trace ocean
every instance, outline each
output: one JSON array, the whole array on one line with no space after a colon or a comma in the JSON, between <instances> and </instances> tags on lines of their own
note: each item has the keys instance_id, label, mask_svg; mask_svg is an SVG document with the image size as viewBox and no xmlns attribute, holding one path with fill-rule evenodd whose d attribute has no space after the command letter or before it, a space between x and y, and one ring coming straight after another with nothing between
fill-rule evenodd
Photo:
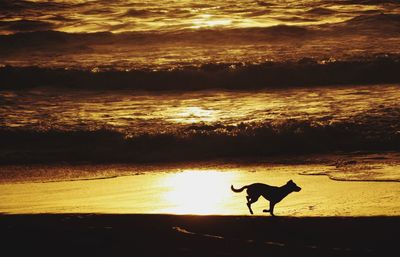
<instances>
[{"instance_id":1,"label":"ocean","mask_svg":"<svg viewBox=\"0 0 400 257\"><path fill-rule=\"evenodd\" d=\"M1 9L0 38L0 65L16 67L36 67L29 72L45 72L42 68L85 71L97 72L110 71L138 72L139 78L140 72L180 71L190 77L195 71L208 73L218 71L225 73L265 69L270 72L276 69L311 69L310 74L326 67L335 70L347 65L362 66L370 62L375 65L396 65L399 57L399 3L395 0L317 0L253 1L249 0L233 1L134 1L58 1L13 1L3 0L0 4ZM138 83L130 83L133 89ZM277 87L281 86L279 81L275 81ZM89 85L74 85L83 88Z\"/></svg>"},{"instance_id":2,"label":"ocean","mask_svg":"<svg viewBox=\"0 0 400 257\"><path fill-rule=\"evenodd\" d=\"M0 0L0 182L5 192L17 192L10 185L72 182L102 179L113 179L152 173L161 174L210 171L225 174L235 170L244 177L239 182L251 182L242 174L262 173L272 168L282 180L271 180L283 183L281 164L288 177L324 175L334 181L362 181L370 183L386 183L394 188L400 180L400 2L396 0L289 0L263 1L237 0L189 1L181 0L143 1L82 1L78 0L38 1ZM66 196L62 193L59 198L37 209L27 206L24 211L75 211L73 204L54 209L48 207ZM396 215L399 196L397 191L389 196L393 205L381 214ZM213 209L207 206L205 213L243 213L235 209ZM328 215L329 211L313 212L308 207L295 212L310 215ZM6 202L16 202L12 196L1 205L0 211L18 211L18 207L6 207ZM368 205L359 204L364 208L362 212L348 211L352 215L364 215ZM204 213L188 209L179 208L178 213ZM106 211L103 206L85 211ZM152 212L142 208L127 211ZM160 212L175 212L170 209L159 209ZM37 193L40 200L46 192ZM211 175L206 181L221 175ZM61 192L67 188L60 184ZM264 178L260 174L253 179ZM22 197L29 195L28 189Z\"/></svg>"}]
</instances>

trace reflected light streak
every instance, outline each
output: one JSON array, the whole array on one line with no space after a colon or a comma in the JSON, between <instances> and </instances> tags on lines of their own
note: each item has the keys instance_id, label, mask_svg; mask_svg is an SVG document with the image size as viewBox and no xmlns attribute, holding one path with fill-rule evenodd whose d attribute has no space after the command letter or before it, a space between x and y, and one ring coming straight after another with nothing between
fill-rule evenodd
<instances>
[{"instance_id":1,"label":"reflected light streak","mask_svg":"<svg viewBox=\"0 0 400 257\"><path fill-rule=\"evenodd\" d=\"M232 197L232 193L230 190L230 186L236 175L231 172L220 172L213 170L187 170L180 173L173 174L165 179L162 184L171 189L164 193L164 199L170 207L162 212L181 214L208 214L225 213L228 211L224 203L229 202Z\"/></svg>"},{"instance_id":2,"label":"reflected light streak","mask_svg":"<svg viewBox=\"0 0 400 257\"><path fill-rule=\"evenodd\" d=\"M200 107L193 106L191 107L184 107L174 111L175 115L175 117L171 119L172 121L180 123L187 123L206 122L212 122L217 120L216 110L206 109L204 109Z\"/></svg>"},{"instance_id":3,"label":"reflected light streak","mask_svg":"<svg viewBox=\"0 0 400 257\"><path fill-rule=\"evenodd\" d=\"M232 22L232 20L228 19L216 19L212 18L212 15L208 14L203 14L199 16L199 18L191 20L193 25L192 28L201 28L208 27L223 26L227 26L231 24Z\"/></svg>"}]
</instances>

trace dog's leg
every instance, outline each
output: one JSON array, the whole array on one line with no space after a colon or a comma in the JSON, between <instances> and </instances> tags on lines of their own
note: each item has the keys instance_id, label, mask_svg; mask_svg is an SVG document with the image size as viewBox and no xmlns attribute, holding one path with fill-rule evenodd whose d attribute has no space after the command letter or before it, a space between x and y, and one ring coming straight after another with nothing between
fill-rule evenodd
<instances>
[{"instance_id":1,"label":"dog's leg","mask_svg":"<svg viewBox=\"0 0 400 257\"><path fill-rule=\"evenodd\" d=\"M273 216L275 216L274 213L273 214L275 204L271 202L270 203L270 208L268 209L264 209L263 212L271 212L269 213Z\"/></svg>"},{"instance_id":2,"label":"dog's leg","mask_svg":"<svg viewBox=\"0 0 400 257\"><path fill-rule=\"evenodd\" d=\"M270 202L270 214L273 216L275 216L273 212L274 210L275 203Z\"/></svg>"},{"instance_id":3,"label":"dog's leg","mask_svg":"<svg viewBox=\"0 0 400 257\"><path fill-rule=\"evenodd\" d=\"M253 212L251 208L251 203L249 202L248 201L247 206L251 214L253 214Z\"/></svg>"},{"instance_id":4,"label":"dog's leg","mask_svg":"<svg viewBox=\"0 0 400 257\"><path fill-rule=\"evenodd\" d=\"M263 212L271 212L271 202L269 202L270 206L270 208L268 209L264 209Z\"/></svg>"},{"instance_id":5,"label":"dog's leg","mask_svg":"<svg viewBox=\"0 0 400 257\"><path fill-rule=\"evenodd\" d=\"M250 196L246 196L247 202L247 206L251 214L253 214L253 212L251 208L251 204L257 201L259 199L257 198L251 198Z\"/></svg>"}]
</instances>

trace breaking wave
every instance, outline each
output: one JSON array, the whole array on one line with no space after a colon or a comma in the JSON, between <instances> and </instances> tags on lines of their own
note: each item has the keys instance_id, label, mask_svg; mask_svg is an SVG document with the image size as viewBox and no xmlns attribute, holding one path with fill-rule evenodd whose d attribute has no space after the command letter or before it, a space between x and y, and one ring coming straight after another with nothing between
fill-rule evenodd
<instances>
[{"instance_id":1,"label":"breaking wave","mask_svg":"<svg viewBox=\"0 0 400 257\"><path fill-rule=\"evenodd\" d=\"M395 125L391 120L398 118L399 112L394 110L394 116L386 121L372 122L367 121L375 117L360 117L347 121L333 122L325 124L308 121L289 120L281 123L243 123L236 125L227 125L219 124L209 125L201 124L193 125L173 131L160 133L132 135L116 131L103 129L91 131L63 131L59 130L37 131L22 129L0 129L0 139L3 145L0 158L0 163L5 164L21 163L84 162L104 163L111 162L159 162L185 161L256 157L283 155L361 151L400 151L400 127Z\"/></svg>"},{"instance_id":2,"label":"breaking wave","mask_svg":"<svg viewBox=\"0 0 400 257\"><path fill-rule=\"evenodd\" d=\"M125 71L110 69L99 69L89 70L33 67L17 67L7 66L0 68L1 89L22 89L38 87L48 87L53 88L64 87L76 89L113 89L164 90L199 90L217 88L245 90L268 88L274 88L302 86L342 85L351 84L395 83L400 82L400 60L399 56L384 55L362 60L353 60L345 61L327 60L319 61L309 58L304 58L296 62L266 62L258 64L226 63L214 63L204 64L197 67L187 67L169 70L165 69L157 70L148 69Z\"/></svg>"}]
</instances>

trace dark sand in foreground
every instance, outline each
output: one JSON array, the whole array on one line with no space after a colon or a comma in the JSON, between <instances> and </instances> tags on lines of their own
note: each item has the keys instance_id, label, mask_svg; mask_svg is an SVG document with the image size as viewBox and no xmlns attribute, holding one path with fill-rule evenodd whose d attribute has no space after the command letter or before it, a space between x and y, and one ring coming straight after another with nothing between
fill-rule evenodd
<instances>
[{"instance_id":1,"label":"dark sand in foreground","mask_svg":"<svg viewBox=\"0 0 400 257\"><path fill-rule=\"evenodd\" d=\"M153 256L387 256L396 255L400 228L400 217L340 217L306 218L255 216L200 216L154 215L45 214L43 215L0 215L0 224L2 252L10 256Z\"/></svg>"}]
</instances>

